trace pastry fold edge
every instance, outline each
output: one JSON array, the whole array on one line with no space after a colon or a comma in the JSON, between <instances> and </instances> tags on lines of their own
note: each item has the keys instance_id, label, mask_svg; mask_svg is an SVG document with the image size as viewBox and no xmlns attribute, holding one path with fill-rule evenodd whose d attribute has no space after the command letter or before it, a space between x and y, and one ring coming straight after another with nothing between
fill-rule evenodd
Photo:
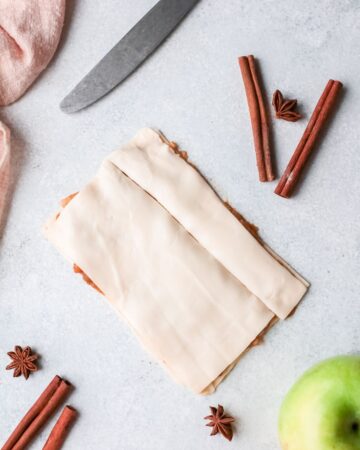
<instances>
[{"instance_id":1,"label":"pastry fold edge","mask_svg":"<svg viewBox=\"0 0 360 450\"><path fill-rule=\"evenodd\" d=\"M200 173L190 164L175 153L164 136L151 129L144 129L139 132L134 139L120 151L113 152L109 158L118 168L158 201L179 223L230 272L238 279L281 319L285 319L295 307L307 290L308 283L278 256L272 251L252 236L246 227L242 226L232 212L225 209L223 200L219 197Z\"/></svg>"},{"instance_id":2,"label":"pastry fold edge","mask_svg":"<svg viewBox=\"0 0 360 450\"><path fill-rule=\"evenodd\" d=\"M63 209L49 220L45 226L45 235L71 263L79 265L100 289L132 329L147 350L163 363L174 379L198 393L210 394L236 364L242 353L279 318L284 319L292 312L306 292L309 284L264 244L254 237L225 206L223 202L196 169L177 154L163 135L151 129L143 129L126 145L111 154L103 163L97 176ZM152 233L158 225L164 234L164 240L173 248L173 255L164 262L156 263L140 283L138 278L145 266L115 260L101 268L93 260L95 256L108 260L109 243L104 243L104 226L114 245L129 247L122 254L138 256L144 251L144 262L153 261L157 252L145 239L144 229L148 224L150 240L162 239L161 235ZM154 288L156 270L182 269L180 258L192 258L193 254L197 262L191 262L192 275L180 273L170 281L164 280L165 289ZM191 301L199 302L199 310L193 313L198 323L184 326L178 325L167 303L159 303L158 298L163 298L173 298L179 318L186 307L185 322L192 320ZM111 230L108 222L122 214L124 230L137 237L133 242L117 239L116 228ZM173 283L177 289L183 289L184 280L188 280L190 293L200 296L179 307L181 301L171 289ZM225 297L216 306L211 298L210 312L201 310L208 300L201 297L205 289L209 298L221 288ZM86 218L88 211L96 211L98 215L108 215L103 222ZM147 317L143 310L150 307L161 309L162 320L158 319L150 312ZM114 206L113 191L117 189L120 205ZM220 335L224 348L213 348ZM159 340L168 335L172 348ZM148 303L136 303L146 295L150 298ZM213 280L208 280L209 286L205 285L206 269ZM229 320L229 336L222 338ZM109 275L105 271L117 271L109 282ZM226 317L230 310L234 313L232 318ZM218 320L211 315L216 312L219 316ZM141 207L149 211L139 213Z\"/></svg>"}]
</instances>

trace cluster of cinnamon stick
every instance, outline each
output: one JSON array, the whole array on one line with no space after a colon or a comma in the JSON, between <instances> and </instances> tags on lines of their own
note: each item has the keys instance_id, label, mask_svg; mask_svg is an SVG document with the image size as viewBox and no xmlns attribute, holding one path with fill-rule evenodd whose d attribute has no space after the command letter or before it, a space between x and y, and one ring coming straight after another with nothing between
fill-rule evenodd
<instances>
[{"instance_id":1,"label":"cluster of cinnamon stick","mask_svg":"<svg viewBox=\"0 0 360 450\"><path fill-rule=\"evenodd\" d=\"M63 402L68 395L72 387L71 384L64 380L59 376L55 376L51 382L23 418L13 432L4 445L0 450L23 450L28 446L41 428L49 419L56 410ZM48 439L44 445L43 450L58 450L62 447L70 427L76 418L77 414L76 410L67 405L63 410L59 418L51 432Z\"/></svg>"},{"instance_id":2,"label":"cluster of cinnamon stick","mask_svg":"<svg viewBox=\"0 0 360 450\"><path fill-rule=\"evenodd\" d=\"M256 159L260 181L264 182L275 180L272 163L272 158L270 146L270 133L269 120L259 79L257 72L255 60L253 55L239 57L239 63L245 88L251 122L252 126ZM300 141L290 161L275 190L275 193L286 198L290 197L299 180L305 166L314 149L319 136L334 106L337 96L343 84L339 81L329 80L318 102Z\"/></svg>"},{"instance_id":3,"label":"cluster of cinnamon stick","mask_svg":"<svg viewBox=\"0 0 360 450\"><path fill-rule=\"evenodd\" d=\"M338 94L343 84L339 81L329 80L316 106L307 126L299 143L275 190L275 193L286 198L290 197L311 154L315 146L316 141L324 126L335 103Z\"/></svg>"},{"instance_id":4,"label":"cluster of cinnamon stick","mask_svg":"<svg viewBox=\"0 0 360 450\"><path fill-rule=\"evenodd\" d=\"M239 63L245 87L249 110L253 132L256 159L260 181L264 182L274 180L275 178L272 165L272 161L270 147L270 130L268 117L255 64L255 60L253 55L245 56L239 58Z\"/></svg>"}]
</instances>

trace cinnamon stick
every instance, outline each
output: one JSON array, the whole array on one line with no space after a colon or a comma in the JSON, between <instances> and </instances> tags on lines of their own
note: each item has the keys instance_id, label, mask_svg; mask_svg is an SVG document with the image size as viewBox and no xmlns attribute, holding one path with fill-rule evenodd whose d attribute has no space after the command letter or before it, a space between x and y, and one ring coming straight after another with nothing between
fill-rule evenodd
<instances>
[{"instance_id":1,"label":"cinnamon stick","mask_svg":"<svg viewBox=\"0 0 360 450\"><path fill-rule=\"evenodd\" d=\"M253 55L243 56L239 58L239 63L245 88L252 127L256 158L259 176L259 180L263 182L274 180L275 177L273 171L271 158L270 141L269 121L256 69L255 59Z\"/></svg>"},{"instance_id":2,"label":"cinnamon stick","mask_svg":"<svg viewBox=\"0 0 360 450\"><path fill-rule=\"evenodd\" d=\"M38 399L26 414L15 429L4 445L1 450L21 450L25 448L35 436L38 431L45 423L51 415L63 401L68 394L71 388L71 384L56 375L54 378Z\"/></svg>"},{"instance_id":3,"label":"cinnamon stick","mask_svg":"<svg viewBox=\"0 0 360 450\"><path fill-rule=\"evenodd\" d=\"M315 108L307 126L299 143L295 150L291 159L275 190L275 193L285 198L289 198L293 191L312 152L315 146L316 141L327 120L342 86L340 81L329 80Z\"/></svg>"},{"instance_id":4,"label":"cinnamon stick","mask_svg":"<svg viewBox=\"0 0 360 450\"><path fill-rule=\"evenodd\" d=\"M69 432L71 427L77 416L77 411L73 408L67 404L63 410L58 420L52 430L42 450L60 450Z\"/></svg>"}]
</instances>

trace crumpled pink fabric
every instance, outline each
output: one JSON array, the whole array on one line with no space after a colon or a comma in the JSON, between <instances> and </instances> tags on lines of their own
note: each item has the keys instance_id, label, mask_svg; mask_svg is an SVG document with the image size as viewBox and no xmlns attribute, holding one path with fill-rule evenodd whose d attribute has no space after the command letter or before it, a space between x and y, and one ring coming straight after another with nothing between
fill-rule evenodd
<instances>
[{"instance_id":1,"label":"crumpled pink fabric","mask_svg":"<svg viewBox=\"0 0 360 450\"><path fill-rule=\"evenodd\" d=\"M8 128L0 121L0 233L3 213L6 201L10 178L10 132Z\"/></svg>"},{"instance_id":2,"label":"crumpled pink fabric","mask_svg":"<svg viewBox=\"0 0 360 450\"><path fill-rule=\"evenodd\" d=\"M49 63L57 47L63 26L65 10L65 0L0 0L0 106L5 106L17 100L28 88Z\"/></svg>"}]
</instances>

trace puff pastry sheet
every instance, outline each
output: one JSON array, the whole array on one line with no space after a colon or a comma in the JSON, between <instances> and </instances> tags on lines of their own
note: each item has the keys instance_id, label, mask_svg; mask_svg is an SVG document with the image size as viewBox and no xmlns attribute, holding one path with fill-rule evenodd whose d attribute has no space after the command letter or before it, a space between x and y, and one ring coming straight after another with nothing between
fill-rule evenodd
<instances>
[{"instance_id":1,"label":"puff pastry sheet","mask_svg":"<svg viewBox=\"0 0 360 450\"><path fill-rule=\"evenodd\" d=\"M173 151L164 137L152 129L143 129L127 144L104 160L95 178L63 209L49 220L45 227L46 236L68 261L80 267L101 290L131 328L146 349L162 364L176 381L197 393L210 394L233 366L239 357L275 318L285 319L296 306L307 290L309 284L256 239L225 206L223 202L196 169Z\"/></svg>"}]
</instances>

